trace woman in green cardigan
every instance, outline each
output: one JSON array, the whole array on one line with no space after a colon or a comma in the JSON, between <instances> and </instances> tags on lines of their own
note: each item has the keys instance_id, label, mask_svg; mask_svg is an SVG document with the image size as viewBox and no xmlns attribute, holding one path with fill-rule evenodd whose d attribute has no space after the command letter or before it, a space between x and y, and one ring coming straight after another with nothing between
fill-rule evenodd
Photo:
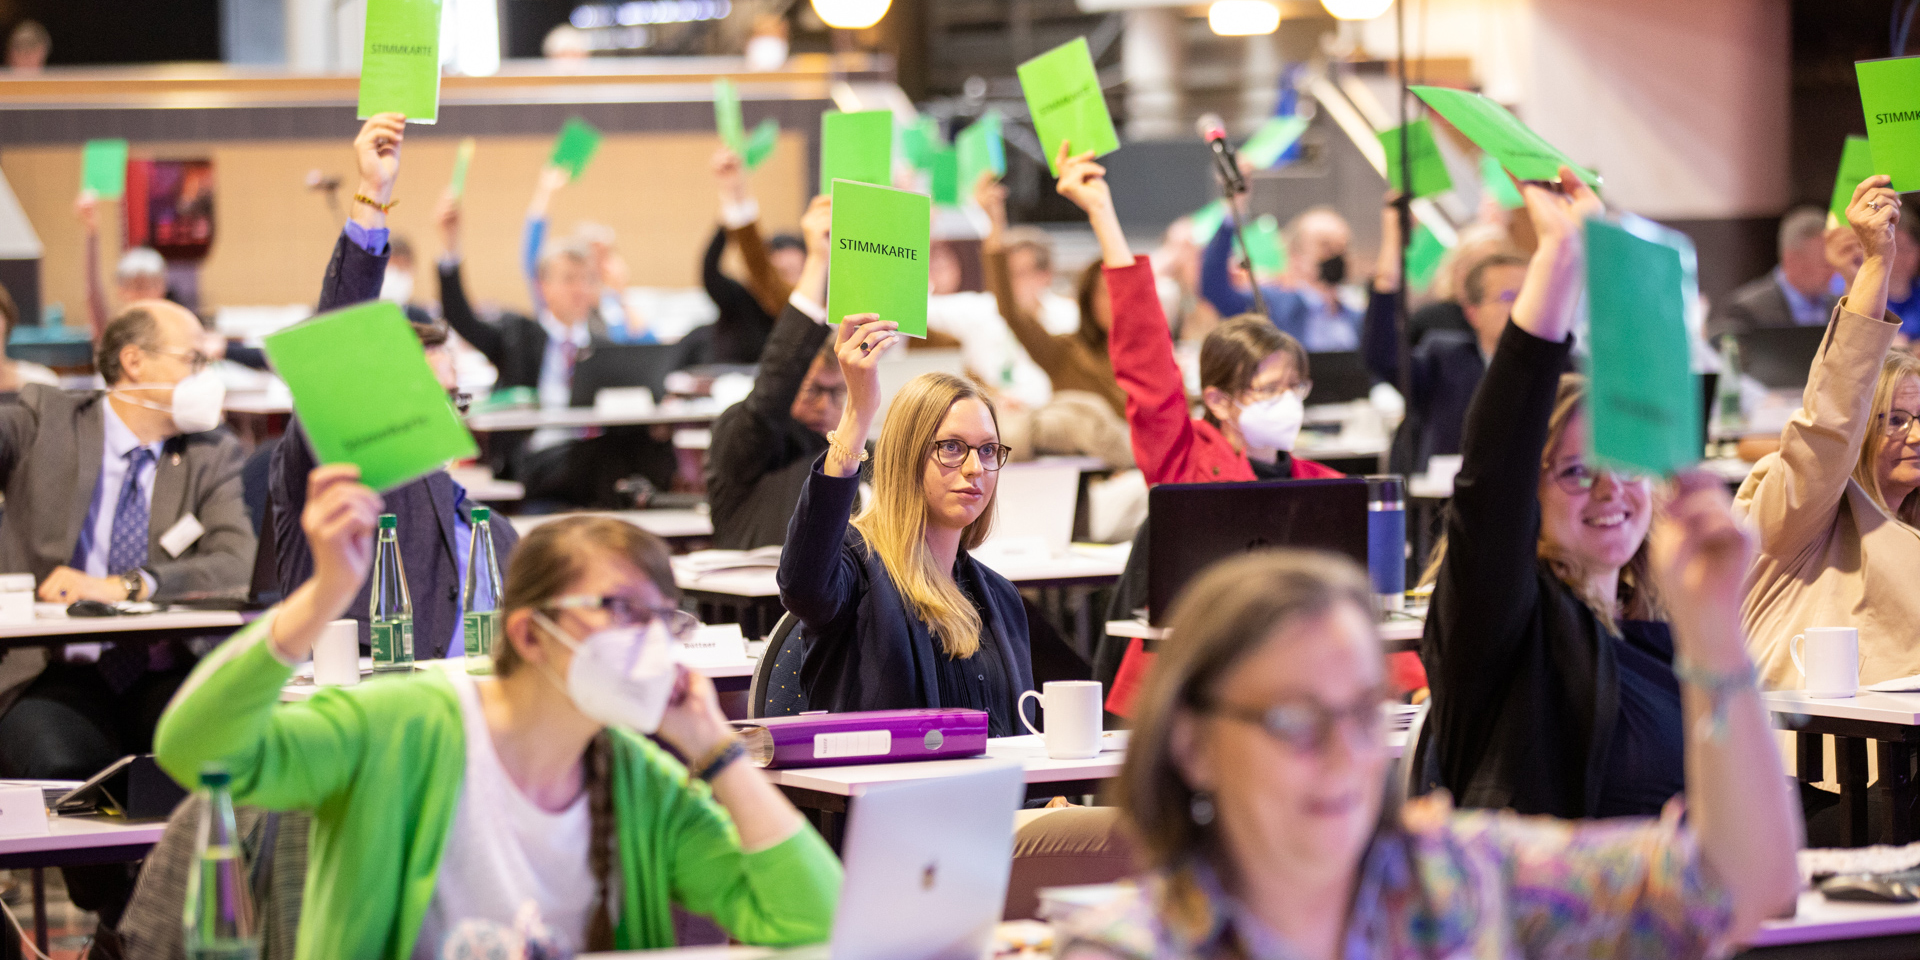
<instances>
[{"instance_id":1,"label":"woman in green cardigan","mask_svg":"<svg viewBox=\"0 0 1920 960\"><path fill-rule=\"evenodd\" d=\"M329 621L341 615L368 573L380 500L349 465L316 469L302 521L316 560L312 579L201 663L162 718L154 746L160 763L180 782L191 783L205 763L225 764L239 802L313 812L311 854L297 954L300 958L437 958L444 935L469 918L511 925L525 902L536 903L549 927L582 950L672 947L671 903L712 918L736 940L772 946L827 940L841 880L838 860L793 807L741 754L708 679L669 665L663 683L628 668L632 653L684 629L666 551L656 538L618 520L580 517L543 526L521 541L508 571L493 678L431 670L318 692L304 703L281 704L279 692ZM656 724L658 737L688 760L693 772L630 727Z\"/></svg>"}]
</instances>

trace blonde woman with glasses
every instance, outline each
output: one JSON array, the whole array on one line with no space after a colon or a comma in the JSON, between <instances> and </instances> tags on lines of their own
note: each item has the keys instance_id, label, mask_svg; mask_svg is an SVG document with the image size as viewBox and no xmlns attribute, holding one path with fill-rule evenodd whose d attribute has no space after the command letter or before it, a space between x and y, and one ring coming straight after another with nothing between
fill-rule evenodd
<instances>
[{"instance_id":1,"label":"blonde woman with glasses","mask_svg":"<svg viewBox=\"0 0 1920 960\"><path fill-rule=\"evenodd\" d=\"M1791 637L1811 626L1852 626L1859 629L1860 683L1869 684L1920 673L1920 600L1912 589L1913 572L1920 567L1920 448L1920 360L1891 348L1901 320L1887 311L1889 273L1902 206L1886 176L1874 176L1857 185L1847 210L1847 222L1865 254L1846 297L1837 304L1811 369L1800 408L1783 429L1779 450L1761 459L1739 490L1735 505L1759 532L1759 554L1748 576L1743 618L1763 681L1772 688L1799 688L1803 681L1788 652Z\"/></svg>"},{"instance_id":2,"label":"blonde woman with glasses","mask_svg":"<svg viewBox=\"0 0 1920 960\"><path fill-rule=\"evenodd\" d=\"M931 373L909 382L893 400L873 457L873 497L859 516L849 521L867 441L881 396L876 364L898 333L896 324L870 314L848 316L840 324L834 349L847 386L847 404L825 452L811 471L790 524L778 576L783 605L803 623L808 647L801 680L812 709L836 711L962 706L988 712L992 737L1018 733L1016 697L1033 686L1027 623L1020 597L1010 582L967 555L990 532L997 477L1011 449L1000 441L996 412L989 398L966 379Z\"/></svg>"}]
</instances>

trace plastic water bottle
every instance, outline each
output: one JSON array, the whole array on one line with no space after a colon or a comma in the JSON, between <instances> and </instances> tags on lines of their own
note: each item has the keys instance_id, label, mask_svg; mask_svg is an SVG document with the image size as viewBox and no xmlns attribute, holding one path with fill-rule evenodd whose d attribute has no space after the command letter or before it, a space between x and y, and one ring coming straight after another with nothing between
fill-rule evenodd
<instances>
[{"instance_id":1,"label":"plastic water bottle","mask_svg":"<svg viewBox=\"0 0 1920 960\"><path fill-rule=\"evenodd\" d=\"M490 674L492 665L491 652L500 628L499 600L502 588L502 580L494 544L490 534L490 508L474 507L471 511L470 541L462 606L464 642L467 672L474 674Z\"/></svg>"},{"instance_id":2,"label":"plastic water bottle","mask_svg":"<svg viewBox=\"0 0 1920 960\"><path fill-rule=\"evenodd\" d=\"M378 537L375 554L370 605L370 635L373 669L377 672L411 671L414 659L412 607L404 567L397 545L397 516L383 513L378 520Z\"/></svg>"},{"instance_id":3,"label":"plastic water bottle","mask_svg":"<svg viewBox=\"0 0 1920 960\"><path fill-rule=\"evenodd\" d=\"M1745 427L1741 395L1740 353L1736 338L1730 335L1722 338L1720 348L1721 369L1715 388L1715 432L1721 439L1738 437Z\"/></svg>"},{"instance_id":4,"label":"plastic water bottle","mask_svg":"<svg viewBox=\"0 0 1920 960\"><path fill-rule=\"evenodd\" d=\"M253 960L259 956L259 937L249 884L249 874L239 844L227 770L211 766L201 772L199 791L205 804L198 826L193 867L188 876L183 915L183 941L186 956L192 960Z\"/></svg>"}]
</instances>

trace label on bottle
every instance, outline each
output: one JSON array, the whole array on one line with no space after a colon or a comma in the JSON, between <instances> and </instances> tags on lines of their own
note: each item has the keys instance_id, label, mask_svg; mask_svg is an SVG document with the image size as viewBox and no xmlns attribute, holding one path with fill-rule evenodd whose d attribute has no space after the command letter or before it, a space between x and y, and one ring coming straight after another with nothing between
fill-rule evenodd
<instances>
[{"instance_id":1,"label":"label on bottle","mask_svg":"<svg viewBox=\"0 0 1920 960\"><path fill-rule=\"evenodd\" d=\"M376 671L410 670L414 659L412 625L411 618L375 619L370 625L370 642L374 667Z\"/></svg>"},{"instance_id":2,"label":"label on bottle","mask_svg":"<svg viewBox=\"0 0 1920 960\"><path fill-rule=\"evenodd\" d=\"M499 633L500 615L498 611L467 612L463 618L465 656L470 659L490 657L495 639Z\"/></svg>"}]
</instances>

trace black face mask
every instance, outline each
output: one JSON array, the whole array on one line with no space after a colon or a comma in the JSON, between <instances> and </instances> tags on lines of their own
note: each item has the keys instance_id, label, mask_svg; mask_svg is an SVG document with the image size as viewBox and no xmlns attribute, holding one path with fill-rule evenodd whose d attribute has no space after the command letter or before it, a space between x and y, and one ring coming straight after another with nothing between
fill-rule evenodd
<instances>
[{"instance_id":1,"label":"black face mask","mask_svg":"<svg viewBox=\"0 0 1920 960\"><path fill-rule=\"evenodd\" d=\"M1329 257L1318 264L1318 277L1321 282L1330 285L1340 285L1346 278L1346 262L1344 253Z\"/></svg>"}]
</instances>

